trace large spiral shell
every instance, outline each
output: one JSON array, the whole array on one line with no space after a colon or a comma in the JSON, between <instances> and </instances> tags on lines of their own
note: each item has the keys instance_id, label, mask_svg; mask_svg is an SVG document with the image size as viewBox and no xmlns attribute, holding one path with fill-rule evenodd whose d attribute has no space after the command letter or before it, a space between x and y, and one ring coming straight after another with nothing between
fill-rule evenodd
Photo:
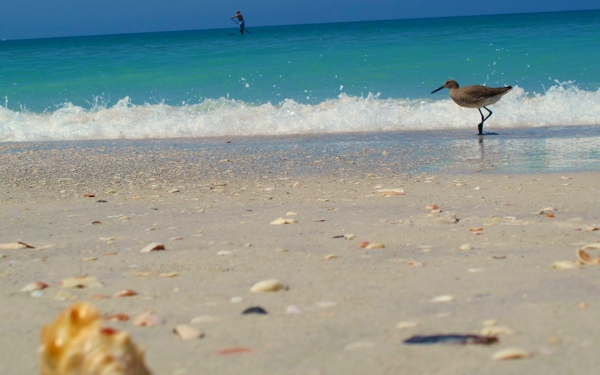
<instances>
[{"instance_id":1,"label":"large spiral shell","mask_svg":"<svg viewBox=\"0 0 600 375\"><path fill-rule=\"evenodd\" d=\"M41 343L39 350L41 375L150 375L150 371L146 367L144 363L144 351L133 343L128 333L110 328L102 327L102 317L100 313L93 305L85 303L79 303L71 306L62 311L55 321L43 328L41 334Z\"/></svg>"}]
</instances>

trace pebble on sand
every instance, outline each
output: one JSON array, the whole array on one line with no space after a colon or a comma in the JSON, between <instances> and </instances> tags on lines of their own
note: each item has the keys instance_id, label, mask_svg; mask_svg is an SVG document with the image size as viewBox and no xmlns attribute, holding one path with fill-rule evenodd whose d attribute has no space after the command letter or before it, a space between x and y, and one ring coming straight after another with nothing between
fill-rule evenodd
<instances>
[{"instance_id":1,"label":"pebble on sand","mask_svg":"<svg viewBox=\"0 0 600 375\"><path fill-rule=\"evenodd\" d=\"M256 293L273 292L281 290L285 288L285 287L279 280L273 279L267 279L269 280L264 280L257 283L250 289L250 292Z\"/></svg>"}]
</instances>

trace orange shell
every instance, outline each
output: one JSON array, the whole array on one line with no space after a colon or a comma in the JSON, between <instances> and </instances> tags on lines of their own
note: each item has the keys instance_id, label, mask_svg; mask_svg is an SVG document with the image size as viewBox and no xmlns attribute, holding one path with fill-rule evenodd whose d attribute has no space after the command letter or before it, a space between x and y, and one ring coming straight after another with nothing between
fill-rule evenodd
<instances>
[{"instance_id":1,"label":"orange shell","mask_svg":"<svg viewBox=\"0 0 600 375\"><path fill-rule=\"evenodd\" d=\"M102 328L102 317L100 313L93 305L86 303L79 303L69 307L62 311L55 321L43 328L41 334L41 344L38 350L40 358L40 375L150 375L150 371L146 367L144 363L144 351L132 342L128 333L109 328Z\"/></svg>"}]
</instances>

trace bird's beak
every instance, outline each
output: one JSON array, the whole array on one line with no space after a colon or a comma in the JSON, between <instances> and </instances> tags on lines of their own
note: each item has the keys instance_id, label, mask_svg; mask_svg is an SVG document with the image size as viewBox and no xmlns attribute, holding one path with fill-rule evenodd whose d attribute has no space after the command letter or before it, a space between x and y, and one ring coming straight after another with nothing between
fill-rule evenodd
<instances>
[{"instance_id":1,"label":"bird's beak","mask_svg":"<svg viewBox=\"0 0 600 375\"><path fill-rule=\"evenodd\" d=\"M437 89L431 92L431 94L435 93L435 92L439 91L444 88L446 87L444 86L442 86Z\"/></svg>"}]
</instances>

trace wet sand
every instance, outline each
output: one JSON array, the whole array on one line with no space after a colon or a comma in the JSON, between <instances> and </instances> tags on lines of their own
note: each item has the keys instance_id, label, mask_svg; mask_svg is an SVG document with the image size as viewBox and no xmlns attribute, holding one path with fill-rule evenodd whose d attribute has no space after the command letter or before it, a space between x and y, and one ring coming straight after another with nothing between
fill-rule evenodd
<instances>
[{"instance_id":1,"label":"wet sand","mask_svg":"<svg viewBox=\"0 0 600 375\"><path fill-rule=\"evenodd\" d=\"M107 315L124 313L132 317L151 309L166 322L156 327L136 327L129 321L106 324L130 332L136 342L147 348L147 361L154 374L246 373L327 374L420 374L595 373L600 331L595 319L600 312L600 266L587 266L574 270L552 270L552 262L575 259L576 248L600 241L599 218L598 172L541 174L457 173L396 173L386 165L361 164L360 155L327 161L337 165L327 174L304 173L299 163L290 168L266 166L249 159L208 154L192 162L173 151L162 153L149 168L148 153L134 149L123 155L98 152L31 151L1 155L3 177L0 183L0 244L24 241L35 249L0 250L0 311L4 323L0 329L0 373L5 374L37 374L37 350L40 329L74 301L90 301ZM491 346L463 345L407 345L402 342L413 335L448 333L478 334L489 319L515 332ZM200 316L212 317L194 325L205 333L205 338L182 342L171 329ZM61 279L79 275L95 276L104 285L100 288L60 289ZM501 362L490 360L495 351L512 346L531 352L532 358ZM273 278L280 280L289 290L258 294L249 291L256 282ZM50 285L38 298L18 290L37 279ZM140 254L142 248L152 242L164 243L166 250ZM241 315L250 306L263 306L268 315ZM384 243L385 248L368 250L358 247L363 241ZM128 287L139 295L117 299L113 295ZM247 347L247 352L220 356L219 350ZM298 222L281 226L268 224L281 216ZM381 189L404 189L405 195L384 196ZM418 326L402 329L396 328L399 322L415 322ZM556 208L552 217L538 213L546 207ZM430 302L438 296L453 296L449 302ZM177 276L165 279L158 274L174 272ZM96 294L106 294L111 298L92 300ZM425 207L436 204L441 213ZM353 233L354 239L339 238Z\"/></svg>"}]
</instances>

